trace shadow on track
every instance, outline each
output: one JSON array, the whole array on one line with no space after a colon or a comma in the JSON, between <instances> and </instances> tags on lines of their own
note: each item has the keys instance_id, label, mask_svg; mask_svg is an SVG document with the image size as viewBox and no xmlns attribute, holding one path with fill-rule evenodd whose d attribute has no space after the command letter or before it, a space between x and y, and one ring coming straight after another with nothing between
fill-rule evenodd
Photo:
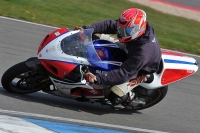
<instances>
[{"instance_id":1,"label":"shadow on track","mask_svg":"<svg viewBox=\"0 0 200 133\"><path fill-rule=\"evenodd\" d=\"M130 115L137 114L141 114L141 112L130 110L125 109L123 110L115 110L113 109L109 106L102 106L101 104L95 103L84 102L80 102L73 100L65 98L52 95L40 92L37 92L29 94L24 94L26 95L11 93L7 92L3 87L0 87L0 95L3 95L9 97L15 98L22 101L26 101L31 102L38 103L59 108L81 112L82 111L87 112L93 114L100 115L112 113Z\"/></svg>"}]
</instances>

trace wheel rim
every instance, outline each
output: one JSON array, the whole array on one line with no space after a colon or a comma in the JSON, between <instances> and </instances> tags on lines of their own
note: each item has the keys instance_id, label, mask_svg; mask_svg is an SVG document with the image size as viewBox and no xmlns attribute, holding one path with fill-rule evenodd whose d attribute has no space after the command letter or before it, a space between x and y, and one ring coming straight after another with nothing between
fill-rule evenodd
<instances>
[{"instance_id":1,"label":"wheel rim","mask_svg":"<svg viewBox=\"0 0 200 133\"><path fill-rule=\"evenodd\" d=\"M150 98L144 100L148 100L145 105L138 105L134 107L132 107L132 109L137 110L139 110L147 108L151 106L152 106L158 102L159 102L160 97L161 99L162 94L160 90L158 89L156 90L154 90L154 92L153 96L148 94L149 96L148 97Z\"/></svg>"},{"instance_id":2,"label":"wheel rim","mask_svg":"<svg viewBox=\"0 0 200 133\"><path fill-rule=\"evenodd\" d=\"M21 93L28 93L37 91L41 90L44 86L43 82L44 82L49 79L49 78L45 76L41 76L37 71L27 71L29 72L22 73L14 78L10 83L10 87L14 92Z\"/></svg>"},{"instance_id":3,"label":"wheel rim","mask_svg":"<svg viewBox=\"0 0 200 133\"><path fill-rule=\"evenodd\" d=\"M144 105L147 106L152 105L153 104L159 100L162 95L161 91L159 89L155 91L157 91L157 93L156 98L152 99L151 101Z\"/></svg>"}]
</instances>

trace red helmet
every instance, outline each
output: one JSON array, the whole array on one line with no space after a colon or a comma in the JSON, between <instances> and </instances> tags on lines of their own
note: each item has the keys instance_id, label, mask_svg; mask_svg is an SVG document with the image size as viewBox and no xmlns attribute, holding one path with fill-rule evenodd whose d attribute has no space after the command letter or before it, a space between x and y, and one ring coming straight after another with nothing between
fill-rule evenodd
<instances>
[{"instance_id":1,"label":"red helmet","mask_svg":"<svg viewBox=\"0 0 200 133\"><path fill-rule=\"evenodd\" d=\"M143 10L135 8L131 8L126 10L121 14L121 15L117 23L117 34L118 38L122 43L127 42L128 42L135 39L145 33L146 29L146 14Z\"/></svg>"}]
</instances>

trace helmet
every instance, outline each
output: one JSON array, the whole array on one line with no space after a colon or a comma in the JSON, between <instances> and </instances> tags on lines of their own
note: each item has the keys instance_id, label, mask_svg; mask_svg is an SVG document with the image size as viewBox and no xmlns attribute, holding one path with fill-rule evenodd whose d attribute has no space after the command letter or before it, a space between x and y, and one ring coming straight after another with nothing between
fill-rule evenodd
<instances>
[{"instance_id":1,"label":"helmet","mask_svg":"<svg viewBox=\"0 0 200 133\"><path fill-rule=\"evenodd\" d=\"M120 42L125 43L123 42L128 42L135 39L145 33L146 29L146 14L143 10L135 8L132 8L125 10L121 15L117 23L117 36L120 41Z\"/></svg>"}]
</instances>

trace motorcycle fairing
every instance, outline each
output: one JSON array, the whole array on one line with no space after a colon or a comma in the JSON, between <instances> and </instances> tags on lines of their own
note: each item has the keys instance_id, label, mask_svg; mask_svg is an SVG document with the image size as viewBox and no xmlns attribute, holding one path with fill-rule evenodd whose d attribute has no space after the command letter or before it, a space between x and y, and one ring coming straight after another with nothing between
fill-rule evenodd
<instances>
[{"instance_id":1,"label":"motorcycle fairing","mask_svg":"<svg viewBox=\"0 0 200 133\"><path fill-rule=\"evenodd\" d=\"M72 90L71 88L70 95L73 96L78 97L93 98L103 98L104 96L103 90L99 89L94 89L96 88L91 89L83 88L73 88Z\"/></svg>"},{"instance_id":2,"label":"motorcycle fairing","mask_svg":"<svg viewBox=\"0 0 200 133\"><path fill-rule=\"evenodd\" d=\"M91 71L93 72L100 71L100 70L105 71L112 70L118 68L122 63L124 59L125 61L126 56L125 52L122 50L115 44L111 42L104 40L99 40L94 42L94 44L93 45L92 39L92 35L93 29L87 29L83 31L72 31L64 33L58 36L48 43L38 54L38 58L40 61L49 72L60 78L62 78L76 67L76 66L81 65L85 65L89 66ZM62 67L58 67L60 63Z\"/></svg>"},{"instance_id":3,"label":"motorcycle fairing","mask_svg":"<svg viewBox=\"0 0 200 133\"><path fill-rule=\"evenodd\" d=\"M104 94L103 89L97 89L93 87L88 84L87 84L85 80L83 80L80 82L75 83L71 83L55 79L55 78L50 77L51 80L59 91L60 92L65 95L77 98L77 97L81 98L85 97L86 98L104 98Z\"/></svg>"},{"instance_id":4,"label":"motorcycle fairing","mask_svg":"<svg viewBox=\"0 0 200 133\"><path fill-rule=\"evenodd\" d=\"M189 76L190 75L195 73L198 69L198 67L195 59L185 55L173 52L169 52L163 51L162 56L163 54L163 59L165 66L165 71L164 69L163 74L161 79L161 83L162 85L166 85L174 82Z\"/></svg>"},{"instance_id":5,"label":"motorcycle fairing","mask_svg":"<svg viewBox=\"0 0 200 133\"><path fill-rule=\"evenodd\" d=\"M38 51L38 53L49 43L56 38L61 35L67 32L69 32L69 30L64 28L60 28L62 29L58 29L47 35L43 40L39 46Z\"/></svg>"},{"instance_id":6,"label":"motorcycle fairing","mask_svg":"<svg viewBox=\"0 0 200 133\"><path fill-rule=\"evenodd\" d=\"M63 78L74 69L74 68L78 65L73 63L61 61L47 60L40 60L40 61L45 68L51 73L55 75L60 78ZM49 65L50 64L52 65Z\"/></svg>"},{"instance_id":7,"label":"motorcycle fairing","mask_svg":"<svg viewBox=\"0 0 200 133\"><path fill-rule=\"evenodd\" d=\"M79 65L84 65L88 66L90 71L94 73L98 73L101 72L115 69L121 66L122 63L125 59L125 52L122 50L115 44L106 40L99 40L92 42L92 35L93 29L86 29L82 31L72 31L64 33L56 38L50 42L38 53L38 57L42 63L45 60L52 60L55 62L49 62L48 65L53 66L57 66L58 62L62 62L67 64L62 66L64 67L61 69L57 67L58 74L55 75L58 77L62 77L64 73L66 74L73 70L73 69ZM197 71L198 67L196 63L195 59L184 55L173 52L162 51L162 68L160 69L160 73L153 73L154 79L151 83L142 83L141 86L150 89L155 89L177 81L188 76L193 73ZM167 74L173 70L179 71L179 75ZM117 53L118 57L122 54L124 56L119 58L113 58L113 54ZM85 84L85 87L82 88L87 88L91 85ZM73 64L75 66L68 67L69 64ZM186 73L185 75L181 74L184 71ZM65 87L70 87L70 86L65 84ZM75 86L77 83L71 83ZM177 78L171 78L172 76ZM169 78L171 80L165 80ZM58 84L63 84L62 82Z\"/></svg>"},{"instance_id":8,"label":"motorcycle fairing","mask_svg":"<svg viewBox=\"0 0 200 133\"><path fill-rule=\"evenodd\" d=\"M75 56L66 54L64 53L63 49L61 49L61 41L68 37L70 38L71 35L80 33L78 32L80 31L69 31L71 32L66 32L58 36L51 41L45 46L40 51L38 54L38 58L43 66L52 74L60 78L62 78L65 76L70 72L77 66L80 64L89 65L91 65L90 64L86 58L84 57ZM65 45L67 45L66 43Z\"/></svg>"},{"instance_id":9,"label":"motorcycle fairing","mask_svg":"<svg viewBox=\"0 0 200 133\"><path fill-rule=\"evenodd\" d=\"M105 40L96 40L93 42L96 52L101 60L101 64L99 64L96 62L92 63L96 65L92 66L89 66L89 70L93 73L101 73L105 71L113 70L119 68L126 59L127 57L125 52L121 49L120 49L118 45L112 42Z\"/></svg>"},{"instance_id":10,"label":"motorcycle fairing","mask_svg":"<svg viewBox=\"0 0 200 133\"><path fill-rule=\"evenodd\" d=\"M190 70L176 69L165 69L165 71L164 71L162 76L161 83L162 85L166 85L181 79L187 77L195 72L194 70Z\"/></svg>"},{"instance_id":11,"label":"motorcycle fairing","mask_svg":"<svg viewBox=\"0 0 200 133\"><path fill-rule=\"evenodd\" d=\"M162 50L162 62L163 66L161 71L159 74L155 73L153 74L154 76L154 80L150 83L143 83L140 85L149 89L153 89L168 85L182 79L187 77L194 73L198 70L198 66L195 59L191 57L175 52L168 51Z\"/></svg>"},{"instance_id":12,"label":"motorcycle fairing","mask_svg":"<svg viewBox=\"0 0 200 133\"><path fill-rule=\"evenodd\" d=\"M171 51L162 50L162 54L165 55L169 55L176 56L183 57L192 58L183 54Z\"/></svg>"}]
</instances>

